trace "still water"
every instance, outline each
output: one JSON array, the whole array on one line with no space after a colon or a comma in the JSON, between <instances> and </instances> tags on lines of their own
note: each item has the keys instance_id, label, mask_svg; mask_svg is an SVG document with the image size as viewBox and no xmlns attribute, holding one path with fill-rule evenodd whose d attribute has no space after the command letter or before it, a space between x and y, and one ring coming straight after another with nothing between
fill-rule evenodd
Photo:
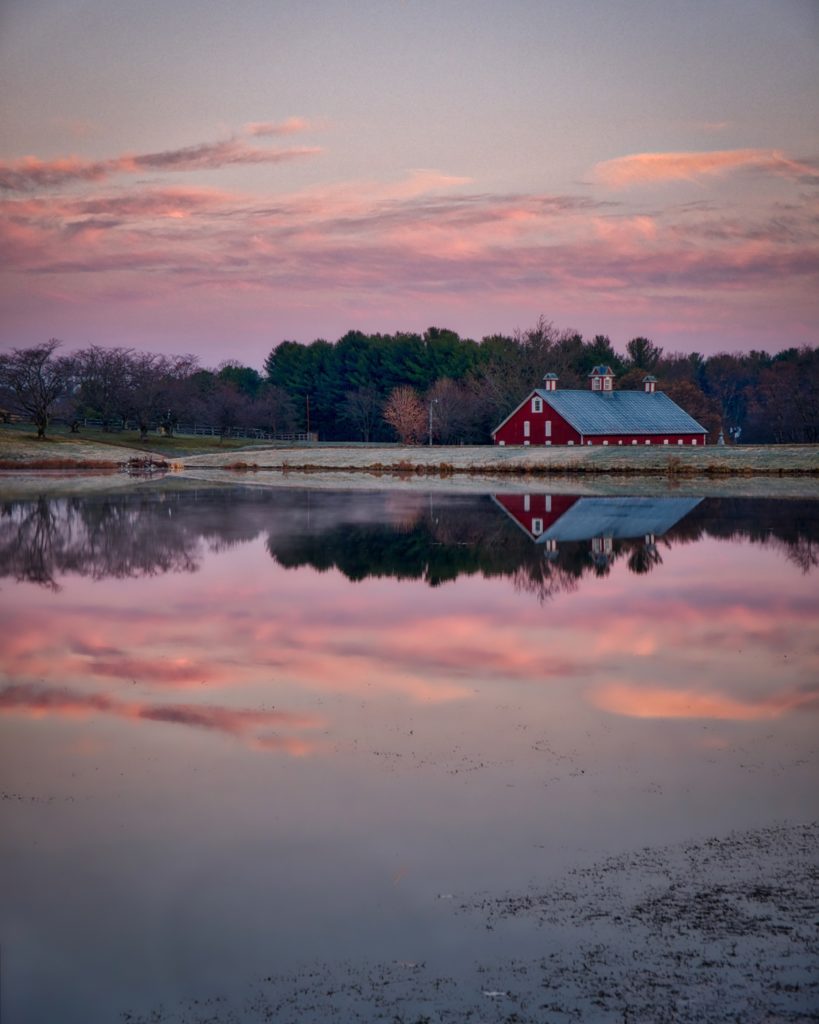
<instances>
[{"instance_id":1,"label":"still water","mask_svg":"<svg viewBox=\"0 0 819 1024\"><path fill-rule=\"evenodd\" d=\"M0 599L3 629L0 693L0 919L3 1021L263 1020L279 990L317 977L328 1006L361 966L427 971L454 986L478 965L545 955L543 930L520 920L500 934L473 909L481 901L551 885L575 869L632 851L673 847L735 832L813 822L817 816L819 502L692 497L591 498L534 491L487 495L172 487L159 482L119 494L4 502L0 522ZM449 998L415 992L382 1019L431 1020ZM497 1005L508 981L495 979L476 996L488 1020L510 1020ZM334 1010L341 1019L381 1019L369 1006ZM330 1019L331 1010L300 1008L294 1019Z\"/></svg>"}]
</instances>

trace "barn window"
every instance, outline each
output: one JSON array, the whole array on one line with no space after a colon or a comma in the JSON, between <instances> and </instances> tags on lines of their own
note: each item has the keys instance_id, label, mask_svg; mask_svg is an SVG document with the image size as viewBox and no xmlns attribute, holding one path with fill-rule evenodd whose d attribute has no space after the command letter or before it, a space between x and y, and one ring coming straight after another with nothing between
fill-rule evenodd
<instances>
[{"instance_id":1,"label":"barn window","mask_svg":"<svg viewBox=\"0 0 819 1024\"><path fill-rule=\"evenodd\" d=\"M550 494L545 497L545 509L547 513L551 513L552 509L552 498Z\"/></svg>"},{"instance_id":2,"label":"barn window","mask_svg":"<svg viewBox=\"0 0 819 1024\"><path fill-rule=\"evenodd\" d=\"M612 390L612 378L607 376L603 380L603 386L604 390Z\"/></svg>"},{"instance_id":3,"label":"barn window","mask_svg":"<svg viewBox=\"0 0 819 1024\"><path fill-rule=\"evenodd\" d=\"M684 443L682 439L679 439L677 442L678 445L683 445L683 443Z\"/></svg>"},{"instance_id":4,"label":"barn window","mask_svg":"<svg viewBox=\"0 0 819 1024\"><path fill-rule=\"evenodd\" d=\"M531 405L531 411L534 413L541 413L543 408L543 400L539 397L533 397Z\"/></svg>"},{"instance_id":5,"label":"barn window","mask_svg":"<svg viewBox=\"0 0 819 1024\"><path fill-rule=\"evenodd\" d=\"M636 439L633 439L631 443L633 445L637 445L637 443L638 443Z\"/></svg>"},{"instance_id":6,"label":"barn window","mask_svg":"<svg viewBox=\"0 0 819 1024\"><path fill-rule=\"evenodd\" d=\"M601 390L601 378L596 376L592 378L592 390Z\"/></svg>"},{"instance_id":7,"label":"barn window","mask_svg":"<svg viewBox=\"0 0 819 1024\"><path fill-rule=\"evenodd\" d=\"M523 424L523 433L525 438L530 437L530 421L526 420Z\"/></svg>"},{"instance_id":8,"label":"barn window","mask_svg":"<svg viewBox=\"0 0 819 1024\"><path fill-rule=\"evenodd\" d=\"M537 536L543 533L543 522L542 518L532 518L532 527L531 531L533 535Z\"/></svg>"},{"instance_id":9,"label":"barn window","mask_svg":"<svg viewBox=\"0 0 819 1024\"><path fill-rule=\"evenodd\" d=\"M649 445L651 444L651 440L646 439L644 443L647 445Z\"/></svg>"},{"instance_id":10,"label":"barn window","mask_svg":"<svg viewBox=\"0 0 819 1024\"><path fill-rule=\"evenodd\" d=\"M608 440L603 440L602 444L605 446L608 446L609 442Z\"/></svg>"},{"instance_id":11,"label":"barn window","mask_svg":"<svg viewBox=\"0 0 819 1024\"><path fill-rule=\"evenodd\" d=\"M618 439L618 445L623 445L623 442L621 438L619 441Z\"/></svg>"},{"instance_id":12,"label":"barn window","mask_svg":"<svg viewBox=\"0 0 819 1024\"><path fill-rule=\"evenodd\" d=\"M575 444L574 440L568 440L567 443L567 445L572 446Z\"/></svg>"},{"instance_id":13,"label":"barn window","mask_svg":"<svg viewBox=\"0 0 819 1024\"><path fill-rule=\"evenodd\" d=\"M545 434L546 438L551 438L552 434L552 421L548 419L545 423Z\"/></svg>"},{"instance_id":14,"label":"barn window","mask_svg":"<svg viewBox=\"0 0 819 1024\"><path fill-rule=\"evenodd\" d=\"M692 439L691 445L695 446L697 445L697 441L696 439Z\"/></svg>"},{"instance_id":15,"label":"barn window","mask_svg":"<svg viewBox=\"0 0 819 1024\"><path fill-rule=\"evenodd\" d=\"M668 439L664 439L663 442L664 445L668 445L669 444L669 440Z\"/></svg>"},{"instance_id":16,"label":"barn window","mask_svg":"<svg viewBox=\"0 0 819 1024\"><path fill-rule=\"evenodd\" d=\"M530 511L530 495L526 494L524 497L524 511Z\"/></svg>"},{"instance_id":17,"label":"barn window","mask_svg":"<svg viewBox=\"0 0 819 1024\"><path fill-rule=\"evenodd\" d=\"M499 446L505 446L506 442L504 440L500 440L499 442Z\"/></svg>"}]
</instances>

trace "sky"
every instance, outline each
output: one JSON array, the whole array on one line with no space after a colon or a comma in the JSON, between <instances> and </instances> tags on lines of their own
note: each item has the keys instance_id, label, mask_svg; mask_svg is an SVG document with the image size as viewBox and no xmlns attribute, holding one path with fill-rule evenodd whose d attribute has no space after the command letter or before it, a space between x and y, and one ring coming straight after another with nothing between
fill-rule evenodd
<instances>
[{"instance_id":1,"label":"sky","mask_svg":"<svg viewBox=\"0 0 819 1024\"><path fill-rule=\"evenodd\" d=\"M388 332L448 327L469 338L526 328L543 315L560 328L607 334L620 352L631 337L645 335L669 351L774 351L819 340L819 6L814 0L379 0L293 2L189 0L3 0L0 20L0 350L60 338L70 350L93 344L197 355L206 367L230 358L258 367L281 340L336 339L349 329Z\"/></svg>"}]
</instances>

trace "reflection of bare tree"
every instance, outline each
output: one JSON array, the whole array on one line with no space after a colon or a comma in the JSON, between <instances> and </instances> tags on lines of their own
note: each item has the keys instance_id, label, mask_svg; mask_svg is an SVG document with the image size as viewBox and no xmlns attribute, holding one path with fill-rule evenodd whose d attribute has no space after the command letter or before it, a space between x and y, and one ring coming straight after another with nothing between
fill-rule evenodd
<instances>
[{"instance_id":1,"label":"reflection of bare tree","mask_svg":"<svg viewBox=\"0 0 819 1024\"><path fill-rule=\"evenodd\" d=\"M5 504L0 515L0 574L55 588L57 575L72 573L94 578L143 576L174 572L193 572L198 568L200 537L186 522L180 508L178 516L161 503L134 503L123 500L87 501L74 498Z\"/></svg>"},{"instance_id":2,"label":"reflection of bare tree","mask_svg":"<svg viewBox=\"0 0 819 1024\"><path fill-rule=\"evenodd\" d=\"M775 540L770 543L784 552L785 557L799 568L804 575L819 566L819 543L811 538L801 537L789 542Z\"/></svg>"},{"instance_id":3,"label":"reflection of bare tree","mask_svg":"<svg viewBox=\"0 0 819 1024\"><path fill-rule=\"evenodd\" d=\"M54 577L55 566L59 559L55 546L59 543L56 512L52 503L43 498L15 514L13 507L5 506L0 517L0 570L5 575L12 575L18 580L26 580L46 586L54 590L59 589Z\"/></svg>"},{"instance_id":4,"label":"reflection of bare tree","mask_svg":"<svg viewBox=\"0 0 819 1024\"><path fill-rule=\"evenodd\" d=\"M515 570L512 576L513 586L518 593L526 593L534 595L540 603L544 604L560 593L569 593L577 590L579 585L579 577L554 562L542 563L537 567L521 566Z\"/></svg>"},{"instance_id":5,"label":"reflection of bare tree","mask_svg":"<svg viewBox=\"0 0 819 1024\"><path fill-rule=\"evenodd\" d=\"M646 574L657 566L662 564L662 558L655 544L638 544L631 552L628 559L628 567L631 572L640 575Z\"/></svg>"}]
</instances>

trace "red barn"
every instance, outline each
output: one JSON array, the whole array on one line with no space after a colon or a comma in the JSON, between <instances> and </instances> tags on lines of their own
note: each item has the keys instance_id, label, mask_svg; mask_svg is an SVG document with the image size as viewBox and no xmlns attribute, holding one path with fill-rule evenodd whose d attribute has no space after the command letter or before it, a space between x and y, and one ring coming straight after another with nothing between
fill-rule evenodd
<instances>
[{"instance_id":1,"label":"red barn","mask_svg":"<svg viewBox=\"0 0 819 1024\"><path fill-rule=\"evenodd\" d=\"M644 391L617 391L613 390L614 374L610 367L600 365L591 370L589 390L557 390L557 375L552 373L545 375L543 388L535 389L492 433L496 445L651 445L705 445L707 431L666 395L656 391L656 377L644 377Z\"/></svg>"}]
</instances>

